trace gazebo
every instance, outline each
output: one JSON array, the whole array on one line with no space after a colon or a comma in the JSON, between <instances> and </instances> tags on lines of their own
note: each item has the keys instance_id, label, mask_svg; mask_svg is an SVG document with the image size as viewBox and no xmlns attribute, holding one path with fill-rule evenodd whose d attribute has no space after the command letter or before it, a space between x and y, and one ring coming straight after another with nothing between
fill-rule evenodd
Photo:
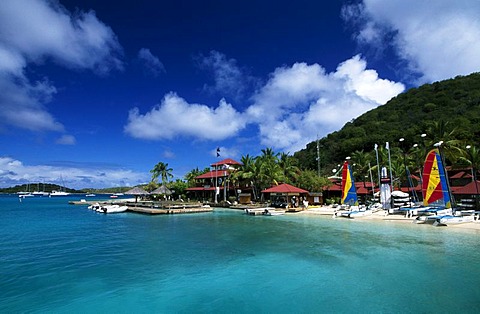
<instances>
[{"instance_id":1,"label":"gazebo","mask_svg":"<svg viewBox=\"0 0 480 314\"><path fill-rule=\"evenodd\" d=\"M161 185L161 186L150 193L151 194L167 195L171 195L172 193L173 192L164 185Z\"/></svg>"},{"instance_id":2,"label":"gazebo","mask_svg":"<svg viewBox=\"0 0 480 314\"><path fill-rule=\"evenodd\" d=\"M273 206L283 207L290 208L294 210L303 204L301 203L302 199L306 200L309 192L294 186L285 183L263 190L262 193L268 193Z\"/></svg>"},{"instance_id":3,"label":"gazebo","mask_svg":"<svg viewBox=\"0 0 480 314\"><path fill-rule=\"evenodd\" d=\"M146 191L138 187L135 187L125 192L124 194L130 195L134 195L135 197L135 202L137 202L138 195L139 196L143 195L147 195L150 194Z\"/></svg>"}]
</instances>

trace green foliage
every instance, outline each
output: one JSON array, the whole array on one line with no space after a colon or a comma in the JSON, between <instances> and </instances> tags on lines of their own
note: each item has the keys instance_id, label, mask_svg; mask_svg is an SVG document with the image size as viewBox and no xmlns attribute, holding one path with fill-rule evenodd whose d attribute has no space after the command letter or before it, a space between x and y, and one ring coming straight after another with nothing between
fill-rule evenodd
<instances>
[{"instance_id":1,"label":"green foliage","mask_svg":"<svg viewBox=\"0 0 480 314\"><path fill-rule=\"evenodd\" d=\"M476 73L466 76L459 76L454 79L424 85L418 88L414 88L392 99L384 105L370 111L345 125L341 130L334 132L319 140L321 161L321 170L323 174L330 175L332 170L348 156L352 155L356 151L373 152L375 143L384 148L385 142L389 142L391 148L399 148L399 138L405 138L404 144L411 148L415 143L422 146L424 150L432 148L434 143L444 141L445 152L450 164L454 163L460 154L463 143L468 143L473 146L479 146L480 130L478 126L480 122L480 73ZM316 156L316 142L308 143L306 148L293 154L301 169L317 169ZM419 136L425 132L428 136L425 140Z\"/></svg>"}]
</instances>

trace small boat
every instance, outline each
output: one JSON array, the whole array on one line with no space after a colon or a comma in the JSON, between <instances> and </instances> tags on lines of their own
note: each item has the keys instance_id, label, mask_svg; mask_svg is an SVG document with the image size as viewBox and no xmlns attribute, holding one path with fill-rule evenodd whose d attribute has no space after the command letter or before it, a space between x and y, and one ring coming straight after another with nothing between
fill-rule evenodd
<instances>
[{"instance_id":1,"label":"small boat","mask_svg":"<svg viewBox=\"0 0 480 314\"><path fill-rule=\"evenodd\" d=\"M457 224L461 224L470 222L474 222L475 218L473 215L461 215L457 216L453 215L444 215L446 216L441 216L436 219L433 224L435 226L444 226Z\"/></svg>"},{"instance_id":2,"label":"small boat","mask_svg":"<svg viewBox=\"0 0 480 314\"><path fill-rule=\"evenodd\" d=\"M128 210L128 206L121 206L117 204L109 205L101 205L98 203L96 203L89 206L88 205L88 209L90 209L100 213L117 213L124 212Z\"/></svg>"},{"instance_id":3,"label":"small boat","mask_svg":"<svg viewBox=\"0 0 480 314\"><path fill-rule=\"evenodd\" d=\"M450 191L447 178L446 173L439 150L437 149L433 149L427 154L424 165L424 170L422 178L423 208L419 208L417 211L418 217L413 221L416 223L438 224L437 220L453 214Z\"/></svg>"},{"instance_id":4,"label":"small boat","mask_svg":"<svg viewBox=\"0 0 480 314\"><path fill-rule=\"evenodd\" d=\"M90 194L87 194L84 196L89 197L95 197L96 195L92 193L88 193Z\"/></svg>"},{"instance_id":5,"label":"small boat","mask_svg":"<svg viewBox=\"0 0 480 314\"><path fill-rule=\"evenodd\" d=\"M128 210L128 206L121 206L117 204L113 204L115 205L105 205L101 207L100 211L98 209L97 212L100 212L107 214L108 213L119 213L124 212Z\"/></svg>"},{"instance_id":6,"label":"small boat","mask_svg":"<svg viewBox=\"0 0 480 314\"><path fill-rule=\"evenodd\" d=\"M364 207L365 206L360 207L358 203L358 199L353 176L352 171L349 165L348 161L345 161L343 166L342 175L342 188L341 207L347 208L347 210L335 212L333 216L335 218L339 217L352 218L361 217L371 215L373 211Z\"/></svg>"},{"instance_id":7,"label":"small boat","mask_svg":"<svg viewBox=\"0 0 480 314\"><path fill-rule=\"evenodd\" d=\"M260 207L256 208L245 208L244 210L247 215L263 215L264 212L270 210L275 210L275 208L271 207Z\"/></svg>"},{"instance_id":8,"label":"small boat","mask_svg":"<svg viewBox=\"0 0 480 314\"><path fill-rule=\"evenodd\" d=\"M268 207L263 211L263 215L271 216L284 215L286 211L284 209L274 208L270 208Z\"/></svg>"},{"instance_id":9,"label":"small boat","mask_svg":"<svg viewBox=\"0 0 480 314\"><path fill-rule=\"evenodd\" d=\"M63 191L59 191L53 190L49 195L49 197L56 196L66 196L70 195L70 193Z\"/></svg>"}]
</instances>

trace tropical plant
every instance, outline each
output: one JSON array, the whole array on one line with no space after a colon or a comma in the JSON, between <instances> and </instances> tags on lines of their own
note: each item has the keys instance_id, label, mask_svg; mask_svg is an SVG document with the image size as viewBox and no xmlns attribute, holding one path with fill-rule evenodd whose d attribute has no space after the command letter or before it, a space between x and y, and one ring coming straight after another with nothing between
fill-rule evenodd
<instances>
[{"instance_id":1,"label":"tropical plant","mask_svg":"<svg viewBox=\"0 0 480 314\"><path fill-rule=\"evenodd\" d=\"M299 173L297 181L297 186L303 189L307 190L311 192L322 192L324 188L329 186L333 183L324 177L319 177L316 171L312 170L304 170Z\"/></svg>"},{"instance_id":2,"label":"tropical plant","mask_svg":"<svg viewBox=\"0 0 480 314\"><path fill-rule=\"evenodd\" d=\"M160 177L163 185L164 184L165 184L168 179L173 177L172 173L170 173L174 170L170 168L168 168L168 163L158 162L150 172L152 173L152 177L151 181L156 182L158 182L158 178Z\"/></svg>"},{"instance_id":3,"label":"tropical plant","mask_svg":"<svg viewBox=\"0 0 480 314\"><path fill-rule=\"evenodd\" d=\"M297 160L291 156L286 153L280 153L278 163L283 175L283 181L287 183L292 184L297 180L299 173L299 169L297 165Z\"/></svg>"},{"instance_id":4,"label":"tropical plant","mask_svg":"<svg viewBox=\"0 0 480 314\"><path fill-rule=\"evenodd\" d=\"M198 166L197 168L193 169L187 173L186 173L184 177L187 182L188 187L194 187L196 184L196 177L200 176L201 175L210 171L210 167L209 169L208 167L202 170L199 170Z\"/></svg>"}]
</instances>

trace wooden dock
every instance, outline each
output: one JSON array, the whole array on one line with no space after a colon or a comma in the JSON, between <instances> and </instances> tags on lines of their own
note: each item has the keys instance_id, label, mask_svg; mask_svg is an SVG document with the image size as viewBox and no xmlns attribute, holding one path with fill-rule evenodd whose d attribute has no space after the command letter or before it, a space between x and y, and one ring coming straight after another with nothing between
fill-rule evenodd
<instances>
[{"instance_id":1,"label":"wooden dock","mask_svg":"<svg viewBox=\"0 0 480 314\"><path fill-rule=\"evenodd\" d=\"M102 205L106 205L117 204L121 206L129 206L127 211L136 213L153 215L166 214L176 214L199 213L212 212L213 208L209 206L204 206L199 203L191 203L187 204L182 203L162 202L143 201L141 202L127 202L120 199L113 200L91 200L69 201L69 204L74 205L81 205L88 206L97 203Z\"/></svg>"},{"instance_id":2,"label":"wooden dock","mask_svg":"<svg viewBox=\"0 0 480 314\"><path fill-rule=\"evenodd\" d=\"M214 208L208 207L204 207L200 206L190 207L187 206L183 207L159 208L146 207L140 206L131 206L129 203L128 207L128 211L143 214L157 215L162 214L180 214L195 213L199 213L212 212Z\"/></svg>"}]
</instances>

